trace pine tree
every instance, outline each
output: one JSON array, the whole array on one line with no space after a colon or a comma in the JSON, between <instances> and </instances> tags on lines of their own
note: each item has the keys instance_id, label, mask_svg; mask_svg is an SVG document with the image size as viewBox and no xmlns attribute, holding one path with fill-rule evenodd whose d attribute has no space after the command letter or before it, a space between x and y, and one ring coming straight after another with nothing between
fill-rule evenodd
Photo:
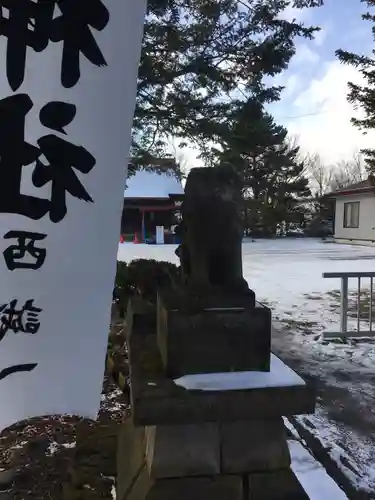
<instances>
[{"instance_id":1,"label":"pine tree","mask_svg":"<svg viewBox=\"0 0 375 500\"><path fill-rule=\"evenodd\" d=\"M361 85L349 82L349 90L348 99L357 109L360 108L364 111L364 118L357 118L353 117L351 121L354 125L366 133L368 130L375 129L375 62L374 58L363 55L356 54L340 49L335 52L341 62L351 65L360 70L360 72L367 81L367 85ZM375 149L365 149L361 151L365 155L365 159L367 166L368 173L375 173ZM362 15L362 19L373 23L372 32L375 41L375 15L368 12ZM361 0L361 2L366 4L370 8L375 6L375 0Z\"/></svg>"},{"instance_id":2,"label":"pine tree","mask_svg":"<svg viewBox=\"0 0 375 500\"><path fill-rule=\"evenodd\" d=\"M235 95L255 96L264 103L279 99L281 87L265 87L263 80L265 75L275 75L286 69L295 51L295 36L312 38L318 28L308 27L295 21L288 21L279 17L287 7L294 6L299 8L319 6L323 0L149 0L138 80L138 93L133 132L133 151L139 157L144 153L159 156L164 150L166 137L172 136L190 140L203 145L214 139L219 133L220 124L225 122L231 110Z\"/></svg>"},{"instance_id":3,"label":"pine tree","mask_svg":"<svg viewBox=\"0 0 375 500\"><path fill-rule=\"evenodd\" d=\"M298 208L298 198L309 195L308 180L305 175L305 162L300 159L299 148L288 139L286 128L276 124L272 116L265 111L263 105L253 98L241 104L225 127L221 127L220 150L213 148L210 158L211 162L223 162L230 163L239 173L242 179L244 196L248 210L247 215L249 225L254 227L260 224L265 232L269 234L275 234L276 225L286 221L292 222L300 219L300 212Z\"/></svg>"}]
</instances>

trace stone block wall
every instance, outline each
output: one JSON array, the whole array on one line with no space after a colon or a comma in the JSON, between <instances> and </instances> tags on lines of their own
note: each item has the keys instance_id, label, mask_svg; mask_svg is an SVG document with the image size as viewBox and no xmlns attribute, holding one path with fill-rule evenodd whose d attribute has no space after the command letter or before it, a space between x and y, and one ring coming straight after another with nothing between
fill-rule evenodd
<instances>
[{"instance_id":1,"label":"stone block wall","mask_svg":"<svg viewBox=\"0 0 375 500\"><path fill-rule=\"evenodd\" d=\"M136 428L130 420L122 426L118 446L117 479L117 500L298 500L309 499L290 468L290 457L284 424L281 418L253 421L240 421L227 424L207 423L200 424Z\"/></svg>"}]
</instances>

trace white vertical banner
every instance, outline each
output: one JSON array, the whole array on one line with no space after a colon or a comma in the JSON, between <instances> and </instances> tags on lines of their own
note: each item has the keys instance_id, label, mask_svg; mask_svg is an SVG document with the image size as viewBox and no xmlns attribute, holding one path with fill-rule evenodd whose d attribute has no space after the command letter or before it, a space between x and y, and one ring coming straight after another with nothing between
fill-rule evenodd
<instances>
[{"instance_id":1,"label":"white vertical banner","mask_svg":"<svg viewBox=\"0 0 375 500\"><path fill-rule=\"evenodd\" d=\"M74 414L96 419L99 407L109 326L127 164L136 94L137 75L147 0L27 0L16 2L1 0L0 60L3 70L0 74L0 381L0 431L11 424L30 417L52 414Z\"/></svg>"},{"instance_id":2,"label":"white vertical banner","mask_svg":"<svg viewBox=\"0 0 375 500\"><path fill-rule=\"evenodd\" d=\"M164 226L156 226L156 244L164 244Z\"/></svg>"}]
</instances>

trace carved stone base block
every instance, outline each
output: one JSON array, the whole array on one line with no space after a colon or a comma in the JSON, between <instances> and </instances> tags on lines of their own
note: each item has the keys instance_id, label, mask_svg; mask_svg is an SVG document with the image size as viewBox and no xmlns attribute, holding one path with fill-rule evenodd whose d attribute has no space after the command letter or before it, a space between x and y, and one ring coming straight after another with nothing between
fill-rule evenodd
<instances>
[{"instance_id":1,"label":"carved stone base block","mask_svg":"<svg viewBox=\"0 0 375 500\"><path fill-rule=\"evenodd\" d=\"M225 306L225 300L216 302L220 305L215 306L215 301L201 301L200 305L201 309L193 311L185 309L187 300L181 301L181 308L175 297L171 299L159 294L157 313L157 336L159 348L167 376L174 378L189 374L231 372L232 371L270 371L271 330L271 312L268 308L249 305L243 297L235 298L231 302L229 296Z\"/></svg>"},{"instance_id":2,"label":"carved stone base block","mask_svg":"<svg viewBox=\"0 0 375 500\"><path fill-rule=\"evenodd\" d=\"M249 497L243 500L309 500L309 497L290 468L285 468L287 469L274 471L270 473L265 473L253 474L248 477L248 486Z\"/></svg>"},{"instance_id":3,"label":"carved stone base block","mask_svg":"<svg viewBox=\"0 0 375 500\"><path fill-rule=\"evenodd\" d=\"M125 334L128 341L133 330L145 332L156 332L156 306L147 303L139 297L132 298L128 300L127 307L127 311L125 319Z\"/></svg>"},{"instance_id":4,"label":"carved stone base block","mask_svg":"<svg viewBox=\"0 0 375 500\"><path fill-rule=\"evenodd\" d=\"M282 418L238 422L228 424L206 423L190 425L162 426L144 428L135 428L130 420L123 425L119 437L117 493L117 500L188 500L192 498L206 500L309 500L290 468L290 457Z\"/></svg>"},{"instance_id":5,"label":"carved stone base block","mask_svg":"<svg viewBox=\"0 0 375 500\"><path fill-rule=\"evenodd\" d=\"M248 388L220 391L187 390L166 376L157 344L157 335L144 330L140 331L134 326L128 342L131 385L131 394L132 412L135 425L142 426L188 424L208 422L231 422L241 420L250 420L313 413L315 405L315 393L299 376L272 354L271 371L264 374L251 373L246 376L251 383ZM258 379L267 378L266 384ZM258 382L251 382L254 377Z\"/></svg>"},{"instance_id":6,"label":"carved stone base block","mask_svg":"<svg viewBox=\"0 0 375 500\"><path fill-rule=\"evenodd\" d=\"M246 473L250 471L270 471L289 467L291 460L289 450L287 443L287 437L285 427L282 418L232 422L221 426L221 450L222 470L224 474L239 473Z\"/></svg>"},{"instance_id":7,"label":"carved stone base block","mask_svg":"<svg viewBox=\"0 0 375 500\"><path fill-rule=\"evenodd\" d=\"M133 488L127 497L119 500L153 500L244 500L242 476L221 476L190 478L162 479L156 480L150 477L146 467L139 476L136 481Z\"/></svg>"},{"instance_id":8,"label":"carved stone base block","mask_svg":"<svg viewBox=\"0 0 375 500\"><path fill-rule=\"evenodd\" d=\"M150 427L146 428L146 459L150 476L154 478L167 478L191 476L199 476L220 474L220 441L219 426L215 424L208 424L165 426Z\"/></svg>"},{"instance_id":9,"label":"carved stone base block","mask_svg":"<svg viewBox=\"0 0 375 500\"><path fill-rule=\"evenodd\" d=\"M118 437L117 462L117 498L121 500L125 499L133 487L135 481L145 466L145 433L144 428L138 427L134 427L132 420L128 419L125 423L121 425Z\"/></svg>"}]
</instances>

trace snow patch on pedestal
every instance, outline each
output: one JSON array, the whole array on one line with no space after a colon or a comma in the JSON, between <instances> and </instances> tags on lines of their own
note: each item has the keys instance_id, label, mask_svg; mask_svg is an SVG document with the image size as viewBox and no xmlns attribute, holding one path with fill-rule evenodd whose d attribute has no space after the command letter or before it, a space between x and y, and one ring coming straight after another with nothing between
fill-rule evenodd
<instances>
[{"instance_id":1,"label":"snow patch on pedestal","mask_svg":"<svg viewBox=\"0 0 375 500\"><path fill-rule=\"evenodd\" d=\"M272 353L271 358L271 367L270 372L261 372L257 371L243 372L215 373L187 375L174 380L175 384L189 390L216 391L241 390L267 388L298 386L304 386L306 382Z\"/></svg>"}]
</instances>

